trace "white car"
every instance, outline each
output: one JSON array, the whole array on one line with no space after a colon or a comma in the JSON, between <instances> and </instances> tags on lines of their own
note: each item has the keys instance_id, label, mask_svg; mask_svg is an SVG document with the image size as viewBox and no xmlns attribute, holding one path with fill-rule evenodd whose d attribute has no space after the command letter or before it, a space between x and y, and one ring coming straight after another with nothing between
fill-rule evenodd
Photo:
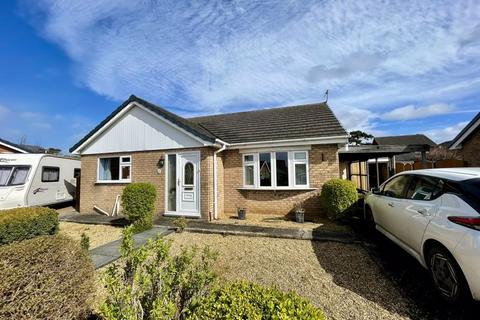
<instances>
[{"instance_id":1,"label":"white car","mask_svg":"<svg viewBox=\"0 0 480 320\"><path fill-rule=\"evenodd\" d=\"M428 169L402 172L389 179L378 188L373 188L365 201L365 218L378 230L413 256L430 272L439 293L446 301L454 303L469 297L480 301L480 168L450 168L448 169Z\"/></svg>"}]
</instances>

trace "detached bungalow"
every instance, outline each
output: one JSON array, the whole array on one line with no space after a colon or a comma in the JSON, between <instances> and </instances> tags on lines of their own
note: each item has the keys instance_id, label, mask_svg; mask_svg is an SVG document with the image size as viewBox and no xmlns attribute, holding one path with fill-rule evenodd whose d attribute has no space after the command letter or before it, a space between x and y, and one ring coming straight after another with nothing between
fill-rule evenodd
<instances>
[{"instance_id":1,"label":"detached bungalow","mask_svg":"<svg viewBox=\"0 0 480 320\"><path fill-rule=\"evenodd\" d=\"M154 184L158 191L156 210L159 214L191 217L214 218L236 214L236 207L245 207L250 214L289 214L296 202L303 202L307 215L322 215L318 195L324 182L340 176L338 149L347 143L348 135L326 103L313 104L185 119L133 95L69 150L73 153L81 155L81 183L80 212L91 213L95 206L111 213L117 196L121 194L124 186L132 182L148 182Z\"/></svg>"}]
</instances>

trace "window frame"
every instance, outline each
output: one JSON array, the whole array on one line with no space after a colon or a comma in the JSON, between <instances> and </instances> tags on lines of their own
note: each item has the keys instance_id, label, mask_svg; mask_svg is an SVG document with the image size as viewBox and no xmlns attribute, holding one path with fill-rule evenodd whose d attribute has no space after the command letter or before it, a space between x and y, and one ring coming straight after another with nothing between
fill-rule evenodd
<instances>
[{"instance_id":1,"label":"window frame","mask_svg":"<svg viewBox=\"0 0 480 320\"><path fill-rule=\"evenodd\" d=\"M299 150L283 149L273 150L259 150L255 152L243 153L241 154L242 158L242 186L247 189L268 190L277 190L310 189L309 170L309 150L303 149ZM271 175L271 186L260 186L260 153L270 153ZM288 186L277 186L277 152L283 153L287 153L288 182ZM296 184L295 173L295 164L305 164L306 168L306 184ZM250 185L246 184L246 166L253 166L254 178L254 183ZM305 159L294 160L295 153L305 153ZM246 156L253 156L253 161L246 161Z\"/></svg>"},{"instance_id":2,"label":"window frame","mask_svg":"<svg viewBox=\"0 0 480 320\"><path fill-rule=\"evenodd\" d=\"M60 167L56 166L42 166L41 177L41 182L44 183L58 182L60 178L60 171L61 173ZM44 170L47 169L54 169L58 170L58 175L56 180L44 180Z\"/></svg>"},{"instance_id":3,"label":"window frame","mask_svg":"<svg viewBox=\"0 0 480 320\"><path fill-rule=\"evenodd\" d=\"M117 156L102 156L97 158L97 179L96 183L99 184L116 184L131 183L132 181L133 169L133 165L132 156L130 155L119 155ZM101 160L103 159L107 159L109 158L118 158L119 160L119 169L118 175L119 173L119 179L117 180L104 180L100 179L100 170ZM122 179L122 168L125 167L129 167L130 173L130 178L128 179ZM122 162L123 158L130 158L129 162Z\"/></svg>"},{"instance_id":4,"label":"window frame","mask_svg":"<svg viewBox=\"0 0 480 320\"><path fill-rule=\"evenodd\" d=\"M243 182L243 186L247 188L256 188L257 186L256 180L257 172L256 168L257 166L257 157L258 156L253 153L250 153L246 154L242 154L242 159L243 177L242 175ZM252 166L253 168L253 184L246 184L246 167L248 166ZM250 161L246 161L244 158L248 156L252 156L254 160Z\"/></svg>"}]
</instances>

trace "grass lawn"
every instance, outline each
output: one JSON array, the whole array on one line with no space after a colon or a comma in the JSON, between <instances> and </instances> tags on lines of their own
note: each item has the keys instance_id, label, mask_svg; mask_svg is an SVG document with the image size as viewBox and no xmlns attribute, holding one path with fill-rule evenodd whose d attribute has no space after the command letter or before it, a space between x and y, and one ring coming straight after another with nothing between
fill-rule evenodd
<instances>
[{"instance_id":1,"label":"grass lawn","mask_svg":"<svg viewBox=\"0 0 480 320\"><path fill-rule=\"evenodd\" d=\"M177 250L182 246L196 245L201 246L207 245L219 252L219 257L214 268L223 279L232 280L244 279L266 285L275 285L284 290L293 290L305 297L322 310L329 319L409 319L407 312L412 307L402 294L400 289L384 276L381 270L361 246L329 242L313 242L302 240L295 240L213 235L189 233L167 235L166 237L173 240L173 251Z\"/></svg>"},{"instance_id":2,"label":"grass lawn","mask_svg":"<svg viewBox=\"0 0 480 320\"><path fill-rule=\"evenodd\" d=\"M75 240L80 241L82 232L84 233L89 237L90 241L90 249L94 248L113 241L120 239L122 236L122 228L104 225L98 225L84 224L65 222L59 222L59 234L67 235Z\"/></svg>"}]
</instances>

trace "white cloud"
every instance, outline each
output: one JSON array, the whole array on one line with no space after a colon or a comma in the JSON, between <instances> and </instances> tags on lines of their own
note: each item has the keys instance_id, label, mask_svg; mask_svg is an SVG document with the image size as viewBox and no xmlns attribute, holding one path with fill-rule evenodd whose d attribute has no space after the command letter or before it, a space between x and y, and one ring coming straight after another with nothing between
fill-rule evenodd
<instances>
[{"instance_id":1,"label":"white cloud","mask_svg":"<svg viewBox=\"0 0 480 320\"><path fill-rule=\"evenodd\" d=\"M408 120L426 118L433 116L438 115L446 114L454 111L456 109L452 106L447 104L433 104L421 107L417 107L414 105L409 105L402 107L397 108L390 111L382 115L382 119L389 120Z\"/></svg>"},{"instance_id":2,"label":"white cloud","mask_svg":"<svg viewBox=\"0 0 480 320\"><path fill-rule=\"evenodd\" d=\"M423 133L425 134L437 143L441 143L453 139L469 122L467 121L465 122L460 122L452 126L446 127L436 128L424 131Z\"/></svg>"},{"instance_id":3,"label":"white cloud","mask_svg":"<svg viewBox=\"0 0 480 320\"><path fill-rule=\"evenodd\" d=\"M373 112L382 111L387 105L401 105L407 101L421 106L438 101L452 101L480 90L479 31L480 1L392 1L381 3L372 0L358 1L269 1L251 0L194 2L176 1L84 0L80 1L24 0L23 9L43 13L41 22L36 24L44 35L61 46L73 60L78 80L96 92L121 101L132 92L164 105L187 108L204 113L227 111L233 106L288 104L297 101L318 101L327 87L335 95L330 101L335 110L345 110L348 105Z\"/></svg>"}]
</instances>

